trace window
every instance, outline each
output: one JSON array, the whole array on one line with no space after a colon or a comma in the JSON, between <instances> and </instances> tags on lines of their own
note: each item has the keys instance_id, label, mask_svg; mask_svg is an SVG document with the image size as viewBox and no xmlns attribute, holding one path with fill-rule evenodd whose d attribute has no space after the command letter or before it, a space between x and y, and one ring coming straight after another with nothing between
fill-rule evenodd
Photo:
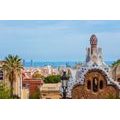
<instances>
[{"instance_id":1,"label":"window","mask_svg":"<svg viewBox=\"0 0 120 120\"><path fill-rule=\"evenodd\" d=\"M92 93L96 93L104 89L106 85L106 80L108 76L101 71L103 70L97 71L97 69L93 69L92 71L88 70L90 71L85 75L85 79L86 83L85 82L86 89L91 91ZM120 79L119 80L120 82Z\"/></svg>"},{"instance_id":2,"label":"window","mask_svg":"<svg viewBox=\"0 0 120 120\"><path fill-rule=\"evenodd\" d=\"M87 82L87 89L89 89L90 91L91 87L91 81L89 79Z\"/></svg>"},{"instance_id":3,"label":"window","mask_svg":"<svg viewBox=\"0 0 120 120\"><path fill-rule=\"evenodd\" d=\"M103 81L101 79L100 84L100 89L103 89Z\"/></svg>"},{"instance_id":4,"label":"window","mask_svg":"<svg viewBox=\"0 0 120 120\"><path fill-rule=\"evenodd\" d=\"M0 80L3 80L3 72L4 71L0 70Z\"/></svg>"},{"instance_id":5,"label":"window","mask_svg":"<svg viewBox=\"0 0 120 120\"><path fill-rule=\"evenodd\" d=\"M93 92L97 92L98 90L98 80L95 76L93 79Z\"/></svg>"}]
</instances>

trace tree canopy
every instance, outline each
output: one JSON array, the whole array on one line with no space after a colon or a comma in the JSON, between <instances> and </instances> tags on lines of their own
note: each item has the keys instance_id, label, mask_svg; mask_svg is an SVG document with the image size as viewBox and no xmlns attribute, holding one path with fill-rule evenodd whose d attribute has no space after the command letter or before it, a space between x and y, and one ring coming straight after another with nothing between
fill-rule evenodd
<instances>
[{"instance_id":1,"label":"tree canopy","mask_svg":"<svg viewBox=\"0 0 120 120\"><path fill-rule=\"evenodd\" d=\"M32 78L37 79L43 78L41 79L45 78L39 73L41 72L37 71L33 73L35 74L32 75Z\"/></svg>"}]
</instances>

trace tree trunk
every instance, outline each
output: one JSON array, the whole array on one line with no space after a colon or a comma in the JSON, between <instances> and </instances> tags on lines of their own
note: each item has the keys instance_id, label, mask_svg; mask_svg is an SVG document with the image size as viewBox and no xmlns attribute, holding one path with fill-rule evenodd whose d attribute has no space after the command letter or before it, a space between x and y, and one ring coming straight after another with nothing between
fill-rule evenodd
<instances>
[{"instance_id":1,"label":"tree trunk","mask_svg":"<svg viewBox=\"0 0 120 120\"><path fill-rule=\"evenodd\" d=\"M13 81L10 82L10 89L11 87L10 91L10 95L12 99L13 97Z\"/></svg>"},{"instance_id":2,"label":"tree trunk","mask_svg":"<svg viewBox=\"0 0 120 120\"><path fill-rule=\"evenodd\" d=\"M11 77L10 84L11 89L10 92L11 98L13 98L13 91L14 87L13 89L14 76L14 71L11 72L11 76L10 79Z\"/></svg>"}]
</instances>

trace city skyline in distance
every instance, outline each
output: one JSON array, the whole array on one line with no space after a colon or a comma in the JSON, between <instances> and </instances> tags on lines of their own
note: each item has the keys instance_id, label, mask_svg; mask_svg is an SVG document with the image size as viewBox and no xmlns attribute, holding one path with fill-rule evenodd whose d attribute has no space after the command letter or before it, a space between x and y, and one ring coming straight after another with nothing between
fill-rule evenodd
<instances>
[{"instance_id":1,"label":"city skyline in distance","mask_svg":"<svg viewBox=\"0 0 120 120\"><path fill-rule=\"evenodd\" d=\"M120 33L120 21L100 21L96 20L91 21L87 20L88 21L77 20L71 21L73 20L42 20L32 21L28 20L24 21L8 21L10 20L4 21L5 20L1 21L0 22L0 58L2 59L9 54L16 54L23 58L23 59L27 60L34 59L32 60L51 61L85 61L86 53L86 47L90 47L89 39L92 34L96 34L96 35L98 39L98 46L102 48L103 50L104 60L107 61L114 61L118 59L119 59L119 55Z\"/></svg>"}]
</instances>

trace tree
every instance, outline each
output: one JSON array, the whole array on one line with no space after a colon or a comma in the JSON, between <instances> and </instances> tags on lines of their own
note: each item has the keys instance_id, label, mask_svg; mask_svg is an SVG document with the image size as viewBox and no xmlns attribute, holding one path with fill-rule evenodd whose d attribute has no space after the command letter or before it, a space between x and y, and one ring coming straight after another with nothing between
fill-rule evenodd
<instances>
[{"instance_id":1,"label":"tree","mask_svg":"<svg viewBox=\"0 0 120 120\"><path fill-rule=\"evenodd\" d=\"M22 59L20 58L18 58L20 57L16 55L16 56L11 55L7 55L9 56L5 58L5 62L3 66L3 70L6 72L6 76L8 79L10 83L10 95L12 99L13 97L13 88L14 90L13 85L13 84L16 80L19 75L20 77L21 71L21 70L23 67L22 63Z\"/></svg>"},{"instance_id":2,"label":"tree","mask_svg":"<svg viewBox=\"0 0 120 120\"><path fill-rule=\"evenodd\" d=\"M34 74L32 76L32 78L37 79L44 79L44 77L38 72L40 71L38 71L34 72Z\"/></svg>"},{"instance_id":3,"label":"tree","mask_svg":"<svg viewBox=\"0 0 120 120\"><path fill-rule=\"evenodd\" d=\"M2 83L0 83L0 99L10 99L11 98L10 95L10 89L6 87L6 85Z\"/></svg>"},{"instance_id":4,"label":"tree","mask_svg":"<svg viewBox=\"0 0 120 120\"><path fill-rule=\"evenodd\" d=\"M57 83L61 81L61 76L59 75L51 75L47 77L44 79L45 84L46 83Z\"/></svg>"}]
</instances>

